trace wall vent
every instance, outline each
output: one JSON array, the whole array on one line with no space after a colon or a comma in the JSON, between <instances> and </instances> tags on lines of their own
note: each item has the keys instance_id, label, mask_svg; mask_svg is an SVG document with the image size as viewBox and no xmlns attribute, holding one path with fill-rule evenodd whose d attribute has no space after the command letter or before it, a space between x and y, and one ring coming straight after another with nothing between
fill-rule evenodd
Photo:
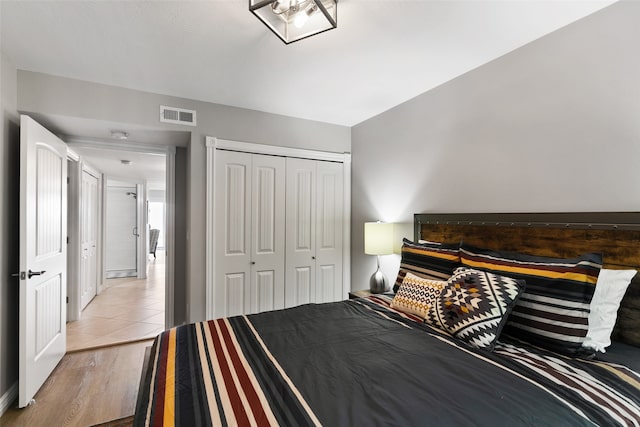
<instances>
[{"instance_id":1,"label":"wall vent","mask_svg":"<svg viewBox=\"0 0 640 427\"><path fill-rule=\"evenodd\" d=\"M196 111L194 110L183 109L175 107L164 106L160 105L160 122L179 124L192 126L196 126Z\"/></svg>"}]
</instances>

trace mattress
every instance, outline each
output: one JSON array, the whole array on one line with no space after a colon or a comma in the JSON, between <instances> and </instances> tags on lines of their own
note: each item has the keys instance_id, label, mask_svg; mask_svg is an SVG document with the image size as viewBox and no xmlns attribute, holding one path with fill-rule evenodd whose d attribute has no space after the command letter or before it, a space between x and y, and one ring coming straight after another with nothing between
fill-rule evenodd
<instances>
[{"instance_id":1,"label":"mattress","mask_svg":"<svg viewBox=\"0 0 640 427\"><path fill-rule=\"evenodd\" d=\"M443 426L467 425L490 426L578 426L599 425L640 426L640 374L622 364L603 361L574 359L531 347L516 341L499 341L493 352L472 348L408 315L392 310L388 296L374 296L327 304L309 304L283 310L213 320L180 326L166 331L156 338L138 397L135 426L281 425L302 426L398 425Z\"/></svg>"}]
</instances>

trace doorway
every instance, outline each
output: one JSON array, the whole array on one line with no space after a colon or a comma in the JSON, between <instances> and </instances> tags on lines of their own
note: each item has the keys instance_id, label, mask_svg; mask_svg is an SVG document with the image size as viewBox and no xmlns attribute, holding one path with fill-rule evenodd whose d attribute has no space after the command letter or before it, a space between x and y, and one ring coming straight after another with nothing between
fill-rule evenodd
<instances>
[{"instance_id":1,"label":"doorway","mask_svg":"<svg viewBox=\"0 0 640 427\"><path fill-rule=\"evenodd\" d=\"M138 240L140 236L138 224L138 197L144 197L139 192L136 183L108 179L105 194L105 204L106 210L104 219L105 233L105 275L106 279L133 277L138 277Z\"/></svg>"},{"instance_id":2,"label":"doorway","mask_svg":"<svg viewBox=\"0 0 640 427\"><path fill-rule=\"evenodd\" d=\"M71 351L151 338L171 324L172 314L166 309L173 304L166 297L171 271L165 248L171 241L170 227L172 219L169 215L165 215L167 196L171 195L174 177L169 174L174 157L169 153L161 152L151 153L131 152L126 150L75 144L71 143L72 149L102 173L102 263L97 294L81 312L77 320L67 324L67 351ZM150 234L151 226L158 228L162 235L161 246L155 250L155 256L150 253ZM161 223L155 217L149 222L151 204L162 207ZM109 168L109 160L120 165L134 166L115 171ZM146 169L154 172L144 177L135 174ZM130 170L132 175L125 176Z\"/></svg>"}]
</instances>

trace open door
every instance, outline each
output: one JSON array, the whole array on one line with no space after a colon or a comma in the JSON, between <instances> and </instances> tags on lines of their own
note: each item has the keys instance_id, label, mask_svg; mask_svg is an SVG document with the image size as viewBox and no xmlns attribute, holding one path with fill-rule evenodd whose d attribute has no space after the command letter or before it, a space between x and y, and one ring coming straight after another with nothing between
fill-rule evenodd
<instances>
[{"instance_id":1,"label":"open door","mask_svg":"<svg viewBox=\"0 0 640 427\"><path fill-rule=\"evenodd\" d=\"M66 283L67 249L66 245L67 229L67 147L61 140L28 116L21 115L20 192L20 264L19 369L19 407L25 407L32 401L33 397L64 355L66 348Z\"/></svg>"}]
</instances>

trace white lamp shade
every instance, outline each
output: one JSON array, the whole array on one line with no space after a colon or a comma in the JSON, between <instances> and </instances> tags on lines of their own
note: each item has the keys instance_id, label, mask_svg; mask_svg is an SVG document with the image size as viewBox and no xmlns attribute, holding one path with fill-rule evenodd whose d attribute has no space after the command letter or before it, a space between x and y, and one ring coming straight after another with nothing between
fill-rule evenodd
<instances>
[{"instance_id":1,"label":"white lamp shade","mask_svg":"<svg viewBox=\"0 0 640 427\"><path fill-rule=\"evenodd\" d=\"M372 222L367 222L364 226L364 238L365 254L372 255L388 255L394 253L394 227L393 223Z\"/></svg>"}]
</instances>

